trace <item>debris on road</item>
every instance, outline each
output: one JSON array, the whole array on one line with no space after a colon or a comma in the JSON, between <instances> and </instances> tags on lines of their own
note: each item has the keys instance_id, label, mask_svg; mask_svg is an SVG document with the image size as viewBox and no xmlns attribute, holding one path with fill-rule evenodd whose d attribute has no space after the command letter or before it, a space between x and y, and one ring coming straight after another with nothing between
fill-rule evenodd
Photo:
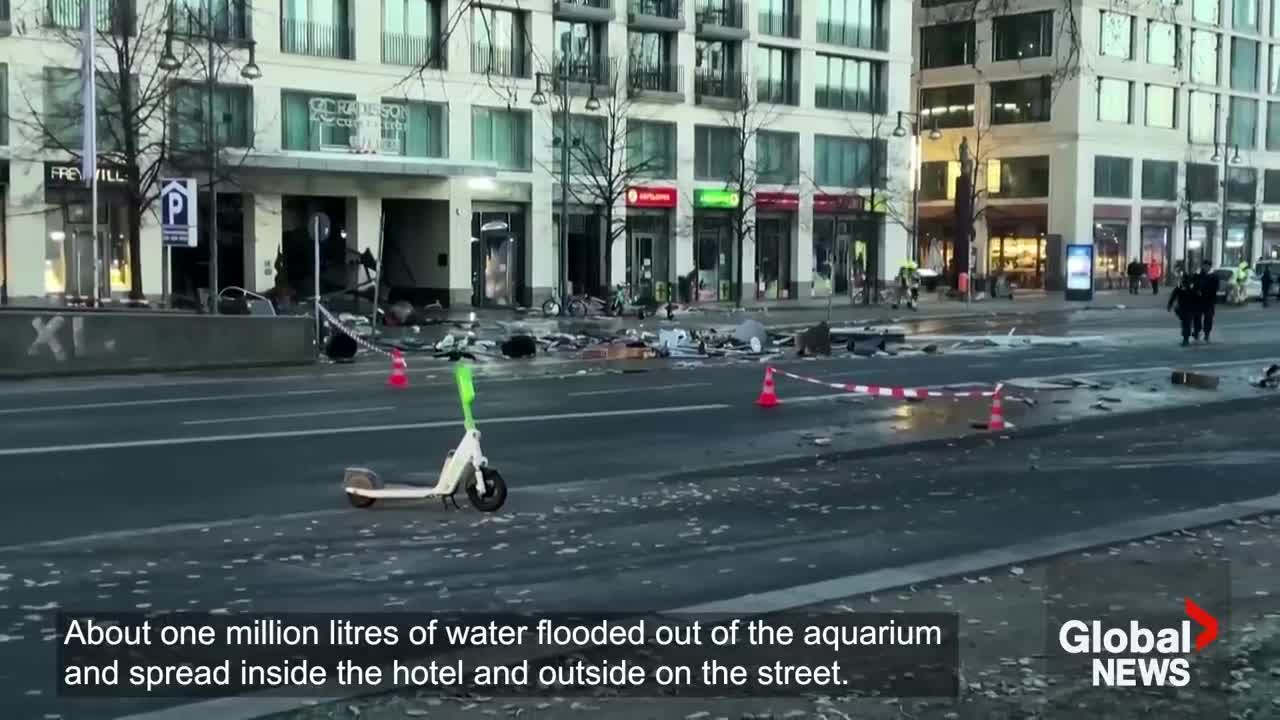
<instances>
[{"instance_id":1,"label":"debris on road","mask_svg":"<svg viewBox=\"0 0 1280 720\"><path fill-rule=\"evenodd\" d=\"M537 351L537 343L536 339L528 335L515 335L502 343L501 347L501 351L504 356L515 359L518 358L530 358L535 356Z\"/></svg>"},{"instance_id":2,"label":"debris on road","mask_svg":"<svg viewBox=\"0 0 1280 720\"><path fill-rule=\"evenodd\" d=\"M1176 370L1172 373L1171 380L1172 384L1177 385L1182 385L1199 389L1214 390L1218 388L1219 384L1219 377L1183 370Z\"/></svg>"},{"instance_id":3,"label":"debris on road","mask_svg":"<svg viewBox=\"0 0 1280 720\"><path fill-rule=\"evenodd\" d=\"M827 322L823 321L796 336L795 343L798 356L830 355L832 346L830 329Z\"/></svg>"},{"instance_id":4,"label":"debris on road","mask_svg":"<svg viewBox=\"0 0 1280 720\"><path fill-rule=\"evenodd\" d=\"M1264 370L1264 375L1253 382L1256 387L1267 389L1275 389L1280 387L1280 364L1272 364Z\"/></svg>"}]
</instances>

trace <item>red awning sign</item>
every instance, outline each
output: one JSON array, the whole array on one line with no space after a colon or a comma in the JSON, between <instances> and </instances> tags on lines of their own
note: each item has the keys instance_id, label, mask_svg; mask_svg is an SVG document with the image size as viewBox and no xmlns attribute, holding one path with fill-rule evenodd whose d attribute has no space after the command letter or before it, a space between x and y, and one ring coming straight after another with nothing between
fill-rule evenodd
<instances>
[{"instance_id":1,"label":"red awning sign","mask_svg":"<svg viewBox=\"0 0 1280 720\"><path fill-rule=\"evenodd\" d=\"M757 192L755 198L755 205L757 209L779 211L797 211L799 206L799 195L795 193L775 192Z\"/></svg>"},{"instance_id":2,"label":"red awning sign","mask_svg":"<svg viewBox=\"0 0 1280 720\"><path fill-rule=\"evenodd\" d=\"M675 188L665 187L629 187L626 193L626 200L628 207L643 208L674 208L677 204L677 192Z\"/></svg>"},{"instance_id":3,"label":"red awning sign","mask_svg":"<svg viewBox=\"0 0 1280 720\"><path fill-rule=\"evenodd\" d=\"M813 199L814 213L832 213L858 211L863 210L865 205L864 199L860 196L840 194L815 194Z\"/></svg>"}]
</instances>

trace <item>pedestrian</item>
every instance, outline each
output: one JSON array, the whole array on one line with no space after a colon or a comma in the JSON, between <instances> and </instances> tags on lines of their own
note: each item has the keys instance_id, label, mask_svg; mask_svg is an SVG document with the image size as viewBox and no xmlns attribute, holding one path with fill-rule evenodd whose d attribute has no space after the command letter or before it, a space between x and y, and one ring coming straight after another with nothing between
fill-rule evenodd
<instances>
[{"instance_id":1,"label":"pedestrian","mask_svg":"<svg viewBox=\"0 0 1280 720\"><path fill-rule=\"evenodd\" d=\"M1159 289L1159 284L1162 277L1163 268L1161 263L1153 259L1149 264L1147 270L1147 275L1151 285L1153 295L1158 295Z\"/></svg>"},{"instance_id":2,"label":"pedestrian","mask_svg":"<svg viewBox=\"0 0 1280 720\"><path fill-rule=\"evenodd\" d=\"M1269 307L1269 300L1272 287L1275 279L1271 273L1271 264L1269 263L1264 265L1264 270L1260 280L1262 292L1262 302L1264 307Z\"/></svg>"},{"instance_id":3,"label":"pedestrian","mask_svg":"<svg viewBox=\"0 0 1280 720\"><path fill-rule=\"evenodd\" d=\"M1192 329L1192 321L1197 309L1197 297L1194 284L1190 276L1184 275L1171 294L1166 308L1175 313L1180 323L1182 342L1183 346L1189 346Z\"/></svg>"},{"instance_id":4,"label":"pedestrian","mask_svg":"<svg viewBox=\"0 0 1280 720\"><path fill-rule=\"evenodd\" d=\"M1139 287L1143 271L1142 264L1135 257L1129 264L1127 268L1127 273L1129 281L1129 294L1134 295L1139 295Z\"/></svg>"},{"instance_id":5,"label":"pedestrian","mask_svg":"<svg viewBox=\"0 0 1280 720\"><path fill-rule=\"evenodd\" d=\"M1199 340L1203 332L1204 343L1209 343L1215 315L1217 298L1220 288L1220 281L1216 273L1212 273L1212 264L1207 260L1202 262L1199 273L1195 277L1194 282L1196 298L1196 311L1193 318L1193 338Z\"/></svg>"}]
</instances>

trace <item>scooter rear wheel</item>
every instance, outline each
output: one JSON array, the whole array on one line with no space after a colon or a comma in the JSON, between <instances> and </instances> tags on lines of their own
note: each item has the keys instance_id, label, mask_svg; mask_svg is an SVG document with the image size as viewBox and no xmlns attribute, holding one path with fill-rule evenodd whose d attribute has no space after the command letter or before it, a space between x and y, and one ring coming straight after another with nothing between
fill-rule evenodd
<instances>
[{"instance_id":1,"label":"scooter rear wheel","mask_svg":"<svg viewBox=\"0 0 1280 720\"><path fill-rule=\"evenodd\" d=\"M482 495L472 476L469 480L466 487L467 496L474 507L481 512L495 512L503 506L507 497L508 491L505 481L497 470L486 466L482 472L487 491Z\"/></svg>"},{"instance_id":2,"label":"scooter rear wheel","mask_svg":"<svg viewBox=\"0 0 1280 720\"><path fill-rule=\"evenodd\" d=\"M361 470L348 470L344 482L344 487L366 490L380 489L383 485L377 476L369 472ZM354 507L363 509L371 506L376 502L375 498L364 496L349 492L345 492L350 504Z\"/></svg>"}]
</instances>

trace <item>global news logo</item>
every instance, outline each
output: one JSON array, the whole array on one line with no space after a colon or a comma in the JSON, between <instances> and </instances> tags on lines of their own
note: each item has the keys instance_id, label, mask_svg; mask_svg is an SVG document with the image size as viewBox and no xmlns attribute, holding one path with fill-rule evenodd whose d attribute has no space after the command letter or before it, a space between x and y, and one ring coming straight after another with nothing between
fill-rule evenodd
<instances>
[{"instance_id":1,"label":"global news logo","mask_svg":"<svg viewBox=\"0 0 1280 720\"><path fill-rule=\"evenodd\" d=\"M1186 687L1191 681L1190 653L1201 651L1216 639L1218 634L1218 620L1187 597L1184 601L1184 609L1188 619L1169 627L1151 628L1134 619L1125 627L1104 627L1101 621L1067 620L1059 630L1058 637L1061 648L1069 654L1092 656L1091 673L1093 687ZM1203 629L1193 637L1193 624Z\"/></svg>"}]
</instances>

